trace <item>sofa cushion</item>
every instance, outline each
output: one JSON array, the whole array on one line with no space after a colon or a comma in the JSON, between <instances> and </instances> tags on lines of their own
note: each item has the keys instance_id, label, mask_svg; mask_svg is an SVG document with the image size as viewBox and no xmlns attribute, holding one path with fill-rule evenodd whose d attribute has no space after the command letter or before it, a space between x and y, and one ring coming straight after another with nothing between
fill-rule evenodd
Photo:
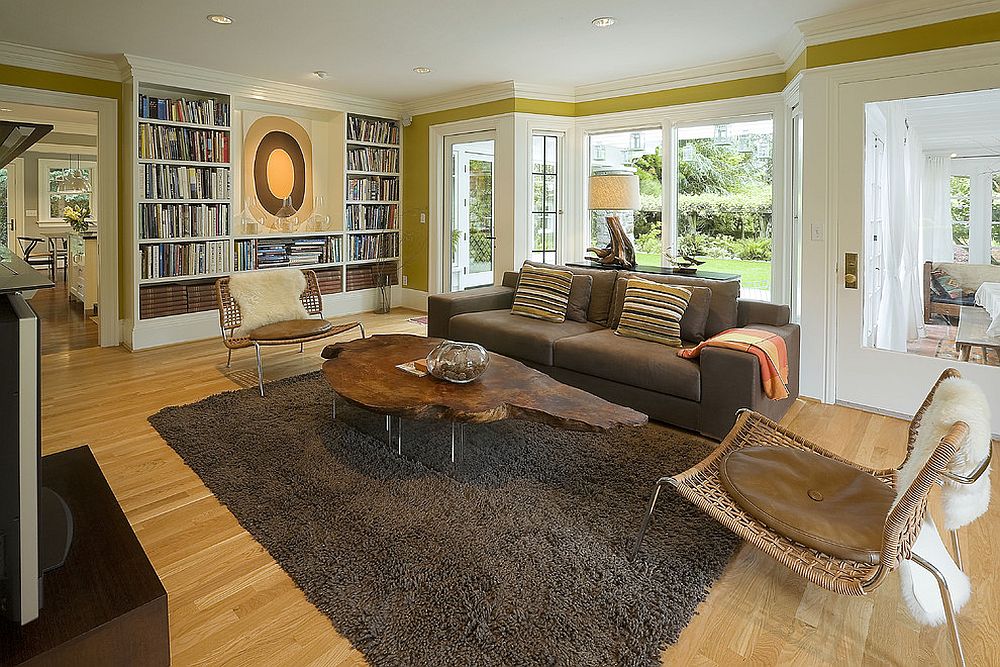
<instances>
[{"instance_id":1,"label":"sofa cushion","mask_svg":"<svg viewBox=\"0 0 1000 667\"><path fill-rule=\"evenodd\" d=\"M571 272L541 267L524 266L522 270L514 296L511 312L526 317L560 323L565 320L573 278Z\"/></svg>"},{"instance_id":2,"label":"sofa cushion","mask_svg":"<svg viewBox=\"0 0 1000 667\"><path fill-rule=\"evenodd\" d=\"M960 299L963 295L963 291L962 286L957 279L942 269L934 269L931 273L931 285L934 295L945 301Z\"/></svg>"},{"instance_id":3,"label":"sofa cushion","mask_svg":"<svg viewBox=\"0 0 1000 667\"><path fill-rule=\"evenodd\" d=\"M479 343L489 350L508 356L548 366L553 365L553 344L560 339L599 330L600 326L590 322L577 322L569 321L557 323L520 317L509 312L496 310L457 315L451 319L449 333L452 339Z\"/></svg>"},{"instance_id":4,"label":"sofa cushion","mask_svg":"<svg viewBox=\"0 0 1000 667\"><path fill-rule=\"evenodd\" d=\"M587 275L593 278L590 302L587 313L587 320L603 325L607 324L615 284L619 271L615 270L593 269L546 264L530 261L524 263L531 266L539 266L569 271L575 275Z\"/></svg>"},{"instance_id":5,"label":"sofa cushion","mask_svg":"<svg viewBox=\"0 0 1000 667\"><path fill-rule=\"evenodd\" d=\"M578 322L586 322L588 309L591 296L593 280L591 276L587 275L574 275L572 281L568 304L566 312L566 319Z\"/></svg>"},{"instance_id":6,"label":"sofa cushion","mask_svg":"<svg viewBox=\"0 0 1000 667\"><path fill-rule=\"evenodd\" d=\"M711 300L705 327L705 337L711 337L727 329L737 326L738 316L737 300L740 293L740 279L726 280L714 280L682 275L661 275L630 272L621 274L627 277L638 277L649 280L689 287L696 286L709 288L711 292Z\"/></svg>"},{"instance_id":7,"label":"sofa cushion","mask_svg":"<svg viewBox=\"0 0 1000 667\"><path fill-rule=\"evenodd\" d=\"M589 333L561 338L555 342L554 366L604 379L694 401L701 401L700 365L696 362L677 357L675 350L652 342L618 336L608 329L602 329Z\"/></svg>"},{"instance_id":8,"label":"sofa cushion","mask_svg":"<svg viewBox=\"0 0 1000 667\"><path fill-rule=\"evenodd\" d=\"M616 335L644 340L673 347L681 347L681 334L680 323L692 294L687 288L635 278L630 278L627 282L621 317L615 331Z\"/></svg>"},{"instance_id":9,"label":"sofa cushion","mask_svg":"<svg viewBox=\"0 0 1000 667\"><path fill-rule=\"evenodd\" d=\"M712 293L708 287L687 287L691 292L691 298L680 322L681 334L681 339L688 342L697 343L705 340L705 327L708 317ZM625 290L628 280L619 276L617 281L611 311L609 316L608 327L615 330L618 326L624 304Z\"/></svg>"}]
</instances>

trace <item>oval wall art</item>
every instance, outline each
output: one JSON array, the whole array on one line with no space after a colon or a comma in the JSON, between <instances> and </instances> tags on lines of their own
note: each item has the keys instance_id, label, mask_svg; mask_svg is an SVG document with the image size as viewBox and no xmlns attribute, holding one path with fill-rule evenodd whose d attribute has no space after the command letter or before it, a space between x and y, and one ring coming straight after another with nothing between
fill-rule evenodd
<instances>
[{"instance_id":1,"label":"oval wall art","mask_svg":"<svg viewBox=\"0 0 1000 667\"><path fill-rule=\"evenodd\" d=\"M275 215L283 205L285 199L289 198L298 218L303 221L313 213L312 172L312 150L310 138L305 128L289 118L276 116L264 116L255 120L247 130L244 143L244 182L252 195L253 208L259 206L264 214L265 223L273 221Z\"/></svg>"}]
</instances>

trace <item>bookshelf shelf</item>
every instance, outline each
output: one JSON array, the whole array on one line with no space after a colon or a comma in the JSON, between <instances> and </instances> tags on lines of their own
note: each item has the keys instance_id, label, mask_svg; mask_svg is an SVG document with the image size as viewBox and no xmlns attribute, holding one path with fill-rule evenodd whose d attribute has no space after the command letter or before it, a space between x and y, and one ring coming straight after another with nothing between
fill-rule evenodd
<instances>
[{"instance_id":1,"label":"bookshelf shelf","mask_svg":"<svg viewBox=\"0 0 1000 667\"><path fill-rule=\"evenodd\" d=\"M349 199L345 201L347 205L354 204L373 205L388 204L398 204L400 200L351 200Z\"/></svg>"},{"instance_id":2,"label":"bookshelf shelf","mask_svg":"<svg viewBox=\"0 0 1000 667\"><path fill-rule=\"evenodd\" d=\"M196 236L192 237L174 237L152 238L142 238L138 240L139 245L170 243L186 243L197 242L220 241L229 240L230 236L209 236L201 237Z\"/></svg>"},{"instance_id":3,"label":"bookshelf shelf","mask_svg":"<svg viewBox=\"0 0 1000 667\"><path fill-rule=\"evenodd\" d=\"M207 167L231 167L231 162L215 162L193 161L161 159L143 158L138 158L137 161L140 164L154 164L180 166Z\"/></svg>"},{"instance_id":4,"label":"bookshelf shelf","mask_svg":"<svg viewBox=\"0 0 1000 667\"><path fill-rule=\"evenodd\" d=\"M360 234L371 234L378 233L382 234L391 233L397 233L400 231L397 229L353 229L351 230L347 230L347 234L353 235Z\"/></svg>"},{"instance_id":5,"label":"bookshelf shelf","mask_svg":"<svg viewBox=\"0 0 1000 667\"><path fill-rule=\"evenodd\" d=\"M348 139L346 143L351 146L357 146L381 148L386 148L399 149L401 144L383 143ZM394 121L384 121L387 122L396 122Z\"/></svg>"},{"instance_id":6,"label":"bookshelf shelf","mask_svg":"<svg viewBox=\"0 0 1000 667\"><path fill-rule=\"evenodd\" d=\"M139 285L153 285L167 283L183 282L202 279L214 279L229 275L229 272L221 272L217 273L205 273L187 274L180 276L174 276L155 278L140 279Z\"/></svg>"},{"instance_id":7,"label":"bookshelf shelf","mask_svg":"<svg viewBox=\"0 0 1000 667\"><path fill-rule=\"evenodd\" d=\"M231 127L227 125L204 124L180 121L164 120L141 117L140 115L139 122L144 124L157 125L195 129L217 130L224 131L231 131Z\"/></svg>"},{"instance_id":8,"label":"bookshelf shelf","mask_svg":"<svg viewBox=\"0 0 1000 667\"><path fill-rule=\"evenodd\" d=\"M141 204L188 204L192 205L211 204L231 204L231 199L192 199L176 198L170 199L144 198L137 201Z\"/></svg>"}]
</instances>

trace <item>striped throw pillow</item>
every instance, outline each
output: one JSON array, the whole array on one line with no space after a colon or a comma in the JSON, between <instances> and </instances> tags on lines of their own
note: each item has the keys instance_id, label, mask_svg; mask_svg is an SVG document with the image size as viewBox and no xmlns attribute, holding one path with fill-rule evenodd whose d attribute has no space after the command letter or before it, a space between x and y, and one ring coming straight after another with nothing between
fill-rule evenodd
<instances>
[{"instance_id":1,"label":"striped throw pillow","mask_svg":"<svg viewBox=\"0 0 1000 667\"><path fill-rule=\"evenodd\" d=\"M532 266L525 264L522 268L513 301L512 313L532 318L561 323L565 321L573 277L571 272Z\"/></svg>"},{"instance_id":2,"label":"striped throw pillow","mask_svg":"<svg viewBox=\"0 0 1000 667\"><path fill-rule=\"evenodd\" d=\"M632 278L627 281L621 317L615 333L622 336L646 340L674 347L681 347L680 323L691 296L691 290L679 286Z\"/></svg>"}]
</instances>

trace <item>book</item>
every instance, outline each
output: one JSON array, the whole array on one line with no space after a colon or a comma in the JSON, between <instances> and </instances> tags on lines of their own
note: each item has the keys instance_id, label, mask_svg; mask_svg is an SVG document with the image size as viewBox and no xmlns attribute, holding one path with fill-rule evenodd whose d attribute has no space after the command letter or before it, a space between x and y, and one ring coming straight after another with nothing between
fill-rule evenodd
<instances>
[{"instance_id":1,"label":"book","mask_svg":"<svg viewBox=\"0 0 1000 667\"><path fill-rule=\"evenodd\" d=\"M396 365L397 368L405 372L418 377L423 377L428 375L426 359L420 359Z\"/></svg>"}]
</instances>

